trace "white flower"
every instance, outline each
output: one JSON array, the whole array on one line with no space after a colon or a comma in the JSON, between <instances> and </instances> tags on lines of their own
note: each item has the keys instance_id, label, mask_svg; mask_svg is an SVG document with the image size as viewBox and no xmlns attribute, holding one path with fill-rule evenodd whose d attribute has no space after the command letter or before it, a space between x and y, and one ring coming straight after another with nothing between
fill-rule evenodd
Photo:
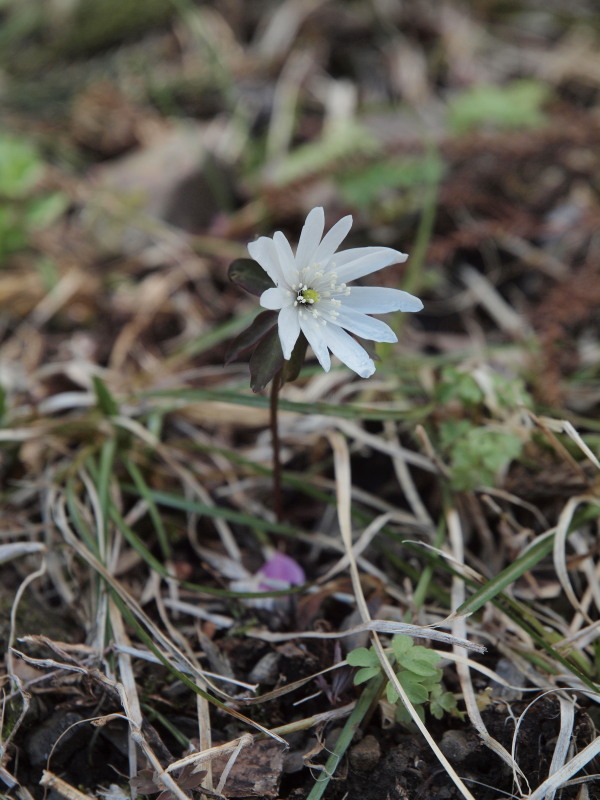
<instances>
[{"instance_id":1,"label":"white flower","mask_svg":"<svg viewBox=\"0 0 600 800\"><path fill-rule=\"evenodd\" d=\"M404 262L408 255L387 247L361 247L335 253L352 226L352 216L346 216L335 224L323 238L324 211L319 207L311 210L304 224L295 255L283 233L277 231L272 238L262 237L248 245L249 254L264 269L276 285L261 294L260 303L265 309L279 310L278 330L284 357L288 361L301 331L305 336L323 369L328 372L331 364L329 351L364 379L375 372L375 364L364 349L347 331L365 339L384 342L397 342L397 337L388 325L367 315L401 311L417 312L424 306L417 297L398 289L371 287L348 287L348 283L392 264Z\"/></svg>"}]
</instances>

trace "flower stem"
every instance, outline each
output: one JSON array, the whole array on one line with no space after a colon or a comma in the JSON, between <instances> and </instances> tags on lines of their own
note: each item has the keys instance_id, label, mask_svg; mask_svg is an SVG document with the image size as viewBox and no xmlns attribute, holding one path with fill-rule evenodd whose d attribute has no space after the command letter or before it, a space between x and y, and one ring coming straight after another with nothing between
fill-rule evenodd
<instances>
[{"instance_id":1,"label":"flower stem","mask_svg":"<svg viewBox=\"0 0 600 800\"><path fill-rule=\"evenodd\" d=\"M278 428L278 405L279 393L282 383L280 370L272 379L270 398L270 427L272 440L273 462L273 504L277 522L282 522L283 518L283 507L281 483L281 473L280 444Z\"/></svg>"}]
</instances>

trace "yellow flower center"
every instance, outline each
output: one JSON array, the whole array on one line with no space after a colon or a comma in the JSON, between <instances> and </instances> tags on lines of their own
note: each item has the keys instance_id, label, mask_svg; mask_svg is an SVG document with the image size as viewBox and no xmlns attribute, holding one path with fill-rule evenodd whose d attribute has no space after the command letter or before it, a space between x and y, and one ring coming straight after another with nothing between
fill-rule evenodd
<instances>
[{"instance_id":1,"label":"yellow flower center","mask_svg":"<svg viewBox=\"0 0 600 800\"><path fill-rule=\"evenodd\" d=\"M320 295L317 291L313 289L306 288L298 293L297 302L304 304L314 304L320 299Z\"/></svg>"}]
</instances>

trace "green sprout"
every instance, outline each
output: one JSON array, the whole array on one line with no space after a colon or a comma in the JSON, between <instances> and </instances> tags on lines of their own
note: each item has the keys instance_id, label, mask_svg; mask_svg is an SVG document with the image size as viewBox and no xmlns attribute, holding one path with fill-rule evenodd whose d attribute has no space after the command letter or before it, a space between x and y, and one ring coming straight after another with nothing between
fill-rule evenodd
<instances>
[{"instance_id":1,"label":"green sprout","mask_svg":"<svg viewBox=\"0 0 600 800\"><path fill-rule=\"evenodd\" d=\"M425 721L425 705L428 704L430 713L437 719L441 719L445 712L457 714L456 699L452 693L446 691L442 683L442 671L437 665L441 658L436 651L415 644L409 636L397 635L392 638L391 647L395 663L394 668L397 678L420 718ZM379 676L383 670L375 649L362 647L349 652L346 658L348 665L359 668L354 677L354 684L358 686ZM385 688L385 694L389 703L396 706L396 720L402 724L407 725L412 721L408 710L401 701L393 684L388 681Z\"/></svg>"},{"instance_id":2,"label":"green sprout","mask_svg":"<svg viewBox=\"0 0 600 800\"><path fill-rule=\"evenodd\" d=\"M32 234L49 225L63 213L68 204L68 197L62 192L39 192L37 186L44 172L44 163L35 147L29 142L8 134L0 134L0 260L4 257L24 249L29 245Z\"/></svg>"},{"instance_id":3,"label":"green sprout","mask_svg":"<svg viewBox=\"0 0 600 800\"><path fill-rule=\"evenodd\" d=\"M511 462L521 457L526 438L524 430L514 424L524 409L531 407L532 401L520 378L515 376L505 376L497 372L488 372L485 376L485 391L470 372L447 366L441 372L440 381L436 389L435 398L440 406L446 406L448 418L440 420L438 427L439 445L451 469L451 484L456 491L469 491L481 486L491 486L505 473Z\"/></svg>"}]
</instances>

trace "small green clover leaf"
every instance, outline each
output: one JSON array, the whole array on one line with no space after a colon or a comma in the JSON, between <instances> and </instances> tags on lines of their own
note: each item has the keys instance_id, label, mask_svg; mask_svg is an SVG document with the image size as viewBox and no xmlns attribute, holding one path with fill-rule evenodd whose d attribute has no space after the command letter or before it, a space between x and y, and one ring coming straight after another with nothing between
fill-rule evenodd
<instances>
[{"instance_id":1,"label":"small green clover leaf","mask_svg":"<svg viewBox=\"0 0 600 800\"><path fill-rule=\"evenodd\" d=\"M31 144L13 135L1 134L0 139L0 195L12 199L26 197L28 193L32 191L43 173L43 164L35 147Z\"/></svg>"},{"instance_id":2,"label":"small green clover leaf","mask_svg":"<svg viewBox=\"0 0 600 800\"><path fill-rule=\"evenodd\" d=\"M451 464L452 468L452 484L458 490L469 490L482 485L490 485L495 479L496 474L508 466L511 461L519 457L523 447L523 443L517 435L509 431L499 430L493 430L486 427L477 427L469 430L453 447Z\"/></svg>"},{"instance_id":3,"label":"small green clover leaf","mask_svg":"<svg viewBox=\"0 0 600 800\"><path fill-rule=\"evenodd\" d=\"M369 649L362 647L353 650L348 653L346 660L350 666L357 667L380 666L379 660L373 648Z\"/></svg>"},{"instance_id":4,"label":"small green clover leaf","mask_svg":"<svg viewBox=\"0 0 600 800\"><path fill-rule=\"evenodd\" d=\"M423 675L433 675L435 671L436 666L440 661L439 655L434 651L419 645L415 645L410 637L403 635L396 635L392 640L392 650L398 662L405 668ZM426 671L419 672L412 664L421 664L421 668Z\"/></svg>"},{"instance_id":5,"label":"small green clover leaf","mask_svg":"<svg viewBox=\"0 0 600 800\"><path fill-rule=\"evenodd\" d=\"M398 723L410 728L414 724L411 716L407 708L401 703L399 703L396 708L395 718ZM413 705L415 711L422 722L425 723L425 713L422 705Z\"/></svg>"},{"instance_id":6,"label":"small green clover leaf","mask_svg":"<svg viewBox=\"0 0 600 800\"><path fill-rule=\"evenodd\" d=\"M391 647L396 664L395 669L397 679L420 718L424 720L424 704L429 703L430 710L436 718L440 718L446 711L456 713L456 701L453 694L445 691L441 683L443 672L437 665L441 659L435 651L415 644L409 636L397 635L392 640ZM360 667L354 677L355 686L381 675L381 666L378 657L373 648L368 649L363 647L350 652L347 657L347 663L351 666ZM399 695L393 683L387 682L385 692L388 702L397 705L396 719L403 724L410 724L411 718L407 710L399 700Z\"/></svg>"},{"instance_id":7,"label":"small green clover leaf","mask_svg":"<svg viewBox=\"0 0 600 800\"><path fill-rule=\"evenodd\" d=\"M364 667L357 671L354 677L354 684L358 686L370 680L380 674L381 670L379 667Z\"/></svg>"},{"instance_id":8,"label":"small green clover leaf","mask_svg":"<svg viewBox=\"0 0 600 800\"><path fill-rule=\"evenodd\" d=\"M416 704L421 704L427 702L429 695L429 691L423 684L419 676L407 670L403 670L397 673L398 680L411 703Z\"/></svg>"},{"instance_id":9,"label":"small green clover leaf","mask_svg":"<svg viewBox=\"0 0 600 800\"><path fill-rule=\"evenodd\" d=\"M549 99L550 93L549 86L541 81L531 79L515 79L501 86L493 84L477 83L455 94L451 99L448 109L448 123L453 133L459 135L471 130L482 128L508 129L533 128L544 124L546 117L543 111L543 105Z\"/></svg>"},{"instance_id":10,"label":"small green clover leaf","mask_svg":"<svg viewBox=\"0 0 600 800\"><path fill-rule=\"evenodd\" d=\"M403 635L395 635L392 640L392 650L398 662L402 664L406 654L414 647L414 643L410 637Z\"/></svg>"},{"instance_id":11,"label":"small green clover leaf","mask_svg":"<svg viewBox=\"0 0 600 800\"><path fill-rule=\"evenodd\" d=\"M444 690L444 688L441 684L437 684L431 691L429 699L429 709L432 715L437 719L442 719L445 713L458 714L456 699L455 695L450 692Z\"/></svg>"},{"instance_id":12,"label":"small green clover leaf","mask_svg":"<svg viewBox=\"0 0 600 800\"><path fill-rule=\"evenodd\" d=\"M69 205L69 197L63 192L47 193L40 182L45 170L45 164L40 154L34 145L14 135L0 132L0 264L4 257L27 248L31 242L31 237L34 232L50 225L62 215Z\"/></svg>"},{"instance_id":13,"label":"small green clover leaf","mask_svg":"<svg viewBox=\"0 0 600 800\"><path fill-rule=\"evenodd\" d=\"M351 666L356 667L360 667L354 677L354 684L359 685L377 676L381 671L381 666L378 658L374 650L362 647L349 652L347 656L347 663Z\"/></svg>"},{"instance_id":14,"label":"small green clover leaf","mask_svg":"<svg viewBox=\"0 0 600 800\"><path fill-rule=\"evenodd\" d=\"M472 407L483 402L484 398L484 393L471 375L467 372L461 371L454 367L446 367L441 370L440 381L436 390L436 399L441 403L446 404L456 400L461 402L468 407Z\"/></svg>"}]
</instances>

